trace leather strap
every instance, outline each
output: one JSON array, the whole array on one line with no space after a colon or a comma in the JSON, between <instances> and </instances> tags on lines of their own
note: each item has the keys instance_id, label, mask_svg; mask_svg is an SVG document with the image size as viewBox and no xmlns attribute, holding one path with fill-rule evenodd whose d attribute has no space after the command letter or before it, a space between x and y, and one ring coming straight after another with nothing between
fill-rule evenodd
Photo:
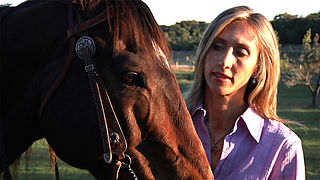
<instances>
[{"instance_id":1,"label":"leather strap","mask_svg":"<svg viewBox=\"0 0 320 180\"><path fill-rule=\"evenodd\" d=\"M112 179L114 180L118 180L119 178L120 170L122 170L122 172L126 172L128 173L124 176L126 177L121 177L121 179L136 180L138 180L137 176L131 168L131 159L130 157L126 155L123 159L117 161L114 167L113 171L113 175Z\"/></svg>"},{"instance_id":2,"label":"leather strap","mask_svg":"<svg viewBox=\"0 0 320 180\"><path fill-rule=\"evenodd\" d=\"M68 37L71 37L79 35L85 31L108 19L107 10L102 11L99 15L92 19L90 19L86 21L81 24L77 24L70 27L67 31Z\"/></svg>"},{"instance_id":3,"label":"leather strap","mask_svg":"<svg viewBox=\"0 0 320 180\"><path fill-rule=\"evenodd\" d=\"M116 180L118 180L119 176L119 174L121 167L123 163L124 162L118 161L117 161L113 169L113 178L111 179Z\"/></svg>"},{"instance_id":4,"label":"leather strap","mask_svg":"<svg viewBox=\"0 0 320 180\"><path fill-rule=\"evenodd\" d=\"M127 148L127 144L118 119L113 107L108 93L101 78L98 74L97 79L97 87L98 87L102 103L105 111L107 115L106 117L106 121L108 128L109 132L109 136L111 141L112 154L113 153L119 156L125 152Z\"/></svg>"},{"instance_id":5,"label":"leather strap","mask_svg":"<svg viewBox=\"0 0 320 180\"><path fill-rule=\"evenodd\" d=\"M88 47L85 51L87 58L84 59L85 65L85 70L88 74L89 83L92 91L95 104L101 132L101 136L103 144L104 160L108 163L112 163L112 154L117 155L117 159L115 168L117 173L119 173L119 171L123 163L122 160L130 159L130 163L127 168L133 179L137 179L132 169L130 168L131 160L129 156L125 155L125 151L127 150L127 143L119 122L110 99L107 89L106 89L102 78L98 72L95 65L93 55L91 55ZM42 112L46 103L56 89L61 83L71 63L72 58L74 53L75 41L75 37L83 33L92 27L102 22L107 20L107 14L106 10L101 13L96 17L87 21L83 22L80 18L79 14L77 14L79 24L74 25L73 20L73 8L72 3L69 8L69 29L67 30L68 36L70 39L70 51L67 62L64 67L62 72L43 101L40 108L39 117L41 117ZM118 177L118 174L114 175Z\"/></svg>"},{"instance_id":6,"label":"leather strap","mask_svg":"<svg viewBox=\"0 0 320 180\"><path fill-rule=\"evenodd\" d=\"M85 70L88 74L90 85L93 95L95 104L100 127L103 144L104 154L104 158L107 163L111 163L112 159L112 153L118 155L119 160L123 155L127 148L127 144L119 122L115 112L114 111L109 95L104 85L102 78L98 72L95 65L94 61L93 56L88 48L82 51L87 54L84 57L85 66ZM92 19L86 21L82 21L79 14L77 14L79 24L75 25L71 24L68 30L68 34L70 37L74 37L74 35L79 35L97 24L107 20L107 14L106 9L96 17Z\"/></svg>"},{"instance_id":7,"label":"leather strap","mask_svg":"<svg viewBox=\"0 0 320 180\"><path fill-rule=\"evenodd\" d=\"M39 110L39 119L41 119L44 108L48 101L51 97L57 88L59 87L67 72L71 63L74 52L75 42L75 37L71 37L70 39L69 54L67 60L64 65L63 68L63 69L56 81L54 82L49 91L42 101ZM72 3L69 7L68 17L69 21L68 21L69 23L68 25L69 27L73 26L73 20Z\"/></svg>"},{"instance_id":8,"label":"leather strap","mask_svg":"<svg viewBox=\"0 0 320 180\"><path fill-rule=\"evenodd\" d=\"M90 84L94 98L95 104L100 126L103 143L104 153L104 158L107 163L111 163L112 157L112 153L117 155L121 155L125 152L127 148L127 144L119 122L116 114L114 110L108 93L104 85L102 78L97 71L92 57L89 54L89 58L85 60L85 69L88 74Z\"/></svg>"}]
</instances>

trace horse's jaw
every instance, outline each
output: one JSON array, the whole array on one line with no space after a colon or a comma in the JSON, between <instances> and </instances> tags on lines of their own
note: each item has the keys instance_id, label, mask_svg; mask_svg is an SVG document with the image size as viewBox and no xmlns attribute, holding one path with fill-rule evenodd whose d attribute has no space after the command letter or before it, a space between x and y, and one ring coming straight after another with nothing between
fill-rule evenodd
<instances>
[{"instance_id":1,"label":"horse's jaw","mask_svg":"<svg viewBox=\"0 0 320 180\"><path fill-rule=\"evenodd\" d=\"M132 168L141 171L136 175L143 179L214 179L205 151L197 135L194 127L165 125L164 126L154 129L155 132L149 132L148 138L144 140L137 147L128 147L128 153L132 155ZM190 114L186 114L185 120L191 120Z\"/></svg>"}]
</instances>

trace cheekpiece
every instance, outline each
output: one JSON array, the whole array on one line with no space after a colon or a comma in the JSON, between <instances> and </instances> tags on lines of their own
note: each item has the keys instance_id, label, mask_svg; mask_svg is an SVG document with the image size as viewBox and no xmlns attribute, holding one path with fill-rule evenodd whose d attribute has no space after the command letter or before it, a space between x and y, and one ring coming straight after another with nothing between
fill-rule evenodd
<instances>
[{"instance_id":1,"label":"cheekpiece","mask_svg":"<svg viewBox=\"0 0 320 180\"><path fill-rule=\"evenodd\" d=\"M89 58L90 57L94 56L96 49L95 44L93 39L87 36L82 36L77 42L75 48L76 53L80 59L85 60Z\"/></svg>"}]
</instances>

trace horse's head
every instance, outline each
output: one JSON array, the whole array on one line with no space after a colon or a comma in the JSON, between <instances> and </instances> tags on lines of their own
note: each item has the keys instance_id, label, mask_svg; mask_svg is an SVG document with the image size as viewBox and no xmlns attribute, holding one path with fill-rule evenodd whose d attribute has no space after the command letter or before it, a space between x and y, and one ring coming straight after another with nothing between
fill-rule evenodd
<instances>
[{"instance_id":1,"label":"horse's head","mask_svg":"<svg viewBox=\"0 0 320 180\"><path fill-rule=\"evenodd\" d=\"M62 79L54 81L60 86L51 88L50 96L40 106L40 126L44 136L60 158L73 166L89 170L96 178L103 179L109 178L114 169L115 164L114 160L120 158L115 155L110 164L100 157L104 154L106 140L105 127L101 126L101 116L111 119L118 119L128 146L124 153L132 158L131 167L138 177L142 179L209 179L213 176L202 145L197 135L179 88L175 75L170 69L168 61L171 57L170 52L163 34L146 4L138 0L122 1L112 0L98 1L82 1L78 9L74 6L71 18L73 22L69 28L69 38L77 40L83 35L91 37L96 48L95 52L85 51L86 56L90 55L90 61L80 59L75 53L71 56L73 60L68 67ZM95 69L87 70L92 61ZM100 86L98 77L101 77L104 85ZM50 79L45 74L43 81ZM111 104L104 100L110 97ZM82 24L90 21L89 25L81 26ZM58 51L64 52L66 48L62 48ZM100 92L98 95L92 92ZM100 106L104 107L101 112ZM74 44L70 43L72 49ZM90 76L91 71L94 76Z\"/></svg>"}]
</instances>

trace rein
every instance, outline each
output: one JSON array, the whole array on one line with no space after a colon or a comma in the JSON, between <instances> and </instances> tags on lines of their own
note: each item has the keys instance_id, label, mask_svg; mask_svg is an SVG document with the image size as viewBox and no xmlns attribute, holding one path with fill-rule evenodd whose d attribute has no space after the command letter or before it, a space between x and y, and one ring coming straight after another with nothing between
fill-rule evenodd
<instances>
[{"instance_id":1,"label":"rein","mask_svg":"<svg viewBox=\"0 0 320 180\"><path fill-rule=\"evenodd\" d=\"M94 54L95 54L95 44L93 39L84 35L78 39L77 43L75 43L76 39L79 35L87 34L86 31L100 23L108 20L107 9L94 18L86 21L82 21L78 11L76 15L78 20L78 24L73 24L73 4L80 4L77 2L73 2L69 7L69 28L67 31L68 37L70 40L70 51L62 72L44 99L40 107L39 117L41 117L42 113L47 102L61 83L71 63L74 52L75 51L79 58L84 61L84 70L87 72L90 85L94 100L102 138L103 146L103 155L97 159L103 159L107 164L111 164L114 158L115 164L113 170L113 179L118 179L120 171L120 169L127 170L130 175L130 179L138 180L130 166L131 164L131 158L124 153L127 149L127 143L108 93L101 76L96 69ZM112 157L116 154L116 158Z\"/></svg>"}]
</instances>

